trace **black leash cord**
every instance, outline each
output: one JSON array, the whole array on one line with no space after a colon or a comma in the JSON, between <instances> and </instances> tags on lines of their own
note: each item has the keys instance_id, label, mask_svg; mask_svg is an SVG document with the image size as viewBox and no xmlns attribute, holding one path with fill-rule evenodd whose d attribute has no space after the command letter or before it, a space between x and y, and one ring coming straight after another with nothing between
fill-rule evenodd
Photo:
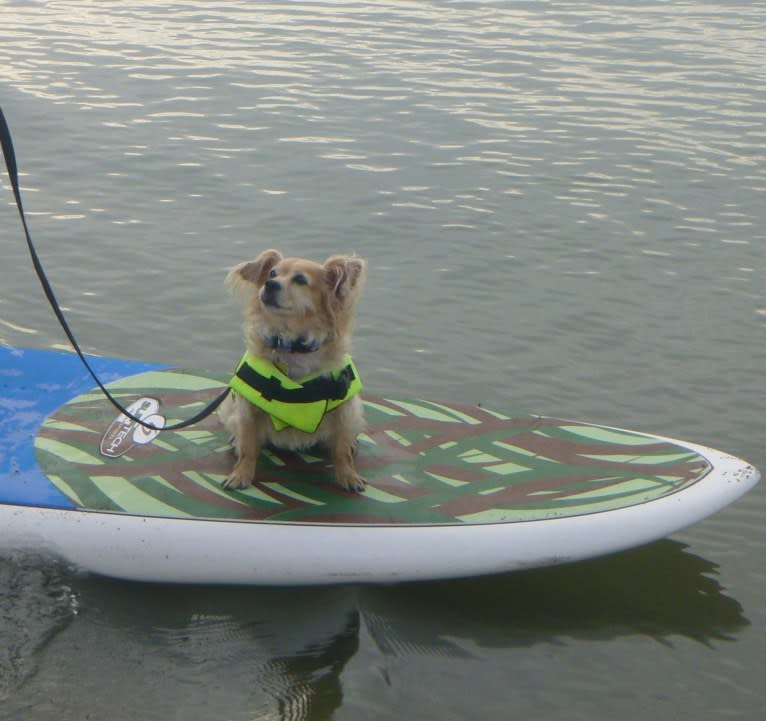
<instances>
[{"instance_id":1,"label":"black leash cord","mask_svg":"<svg viewBox=\"0 0 766 721\"><path fill-rule=\"evenodd\" d=\"M115 398L99 379L80 347L58 303L39 258L29 232L23 208L19 186L17 164L9 128L3 112L0 107L0 140L11 185L33 265L47 299L62 328L76 353L97 385L115 408L132 421L152 431L177 430L190 426L202 420L216 410L230 392L228 387L205 408L191 418L169 426L159 427L147 422L131 413Z\"/></svg>"}]
</instances>

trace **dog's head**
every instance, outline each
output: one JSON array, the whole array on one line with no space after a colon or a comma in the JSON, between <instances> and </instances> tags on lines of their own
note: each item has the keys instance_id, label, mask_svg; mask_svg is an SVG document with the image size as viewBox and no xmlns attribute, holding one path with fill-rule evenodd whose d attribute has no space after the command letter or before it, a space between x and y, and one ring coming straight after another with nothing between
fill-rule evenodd
<instances>
[{"instance_id":1,"label":"dog's head","mask_svg":"<svg viewBox=\"0 0 766 721\"><path fill-rule=\"evenodd\" d=\"M363 260L354 256L332 256L322 264L300 258L284 258L277 250L267 250L254 260L239 264L230 271L226 281L237 291L245 291L248 299L247 313L249 322L254 326L248 330L248 338L257 345L259 338L275 336L317 345L334 344L344 351L353 322L355 306L363 285L366 265Z\"/></svg>"}]
</instances>

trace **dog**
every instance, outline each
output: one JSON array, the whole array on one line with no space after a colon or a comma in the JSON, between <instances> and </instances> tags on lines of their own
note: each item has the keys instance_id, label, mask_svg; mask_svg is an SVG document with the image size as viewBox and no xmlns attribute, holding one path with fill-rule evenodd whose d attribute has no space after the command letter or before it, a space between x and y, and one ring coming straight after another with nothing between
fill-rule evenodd
<instances>
[{"instance_id":1,"label":"dog","mask_svg":"<svg viewBox=\"0 0 766 721\"><path fill-rule=\"evenodd\" d=\"M219 415L231 438L237 461L222 486L229 489L247 488L254 481L259 453L266 445L289 450L305 450L319 446L328 449L337 484L347 492L362 492L366 483L355 468L356 438L365 428L362 403L358 394L361 384L349 355L356 305L366 277L366 262L355 256L335 255L321 264L305 259L283 257L279 251L267 250L251 261L242 263L231 269L226 280L231 289L245 300L245 335L246 357L231 384L233 389L219 410ZM311 403L291 403L297 395Z\"/></svg>"}]
</instances>

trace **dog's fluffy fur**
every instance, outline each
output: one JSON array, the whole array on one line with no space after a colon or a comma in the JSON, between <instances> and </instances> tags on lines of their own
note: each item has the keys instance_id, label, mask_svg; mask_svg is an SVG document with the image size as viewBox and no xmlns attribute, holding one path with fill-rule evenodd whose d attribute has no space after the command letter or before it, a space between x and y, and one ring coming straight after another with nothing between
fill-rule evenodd
<instances>
[{"instance_id":1,"label":"dog's fluffy fur","mask_svg":"<svg viewBox=\"0 0 766 721\"><path fill-rule=\"evenodd\" d=\"M239 264L228 273L227 282L234 291L245 298L245 342L249 353L276 363L289 377L299 381L311 374L328 372L342 367L345 354L349 352L355 307L365 279L365 261L354 256L333 256L322 264L300 258L284 258L277 250L268 250L252 261ZM325 415L317 431L313 435L292 428L276 431L269 416L241 396L231 393L219 410L219 415L231 435L237 461L223 485L228 488L244 488L250 485L256 476L257 457L266 443L282 449L299 450L320 445L328 449L338 484L347 491L362 491L366 483L355 468L354 459L357 437L364 427L361 399L356 395ZM317 349L310 352L291 352L269 348L268 340L275 336L288 344L299 339L306 345L317 344Z\"/></svg>"}]
</instances>

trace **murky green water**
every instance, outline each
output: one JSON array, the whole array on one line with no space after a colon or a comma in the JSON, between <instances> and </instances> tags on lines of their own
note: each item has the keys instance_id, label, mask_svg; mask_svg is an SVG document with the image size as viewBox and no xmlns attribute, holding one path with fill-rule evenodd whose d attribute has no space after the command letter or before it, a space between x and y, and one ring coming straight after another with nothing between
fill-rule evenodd
<instances>
[{"instance_id":1,"label":"murky green water","mask_svg":"<svg viewBox=\"0 0 766 721\"><path fill-rule=\"evenodd\" d=\"M54 285L84 346L97 353L229 371L242 352L239 313L221 285L227 267L269 246L314 259L352 250L370 260L370 275L356 337L356 358L371 392L423 396L559 415L679 437L728 450L766 469L763 419L766 300L761 279L766 267L766 4L699 2L98 3L27 1L0 4L0 102L14 132L30 226ZM593 562L487 579L387 587L316 589L232 589L144 586L83 576L42 557L6 556L0 565L0 717L17 720L316 719L754 719L766 714L762 677L766 592L762 559L766 494L761 486L738 504L667 541ZM0 341L35 348L64 344L30 268L5 177L0 210Z\"/></svg>"}]
</instances>

